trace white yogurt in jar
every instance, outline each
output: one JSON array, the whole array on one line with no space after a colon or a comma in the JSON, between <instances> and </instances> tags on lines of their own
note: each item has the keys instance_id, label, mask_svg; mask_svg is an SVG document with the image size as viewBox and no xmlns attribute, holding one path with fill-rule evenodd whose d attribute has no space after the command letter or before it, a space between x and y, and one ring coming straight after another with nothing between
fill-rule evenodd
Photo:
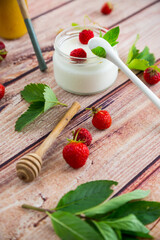
<instances>
[{"instance_id":1,"label":"white yogurt in jar","mask_svg":"<svg viewBox=\"0 0 160 240\"><path fill-rule=\"evenodd\" d=\"M99 35L99 32L101 28L97 27L78 27L78 29L72 28L67 29L59 34L56 38L55 45L55 51L53 56L54 72L55 79L58 85L67 91L73 93L77 94L84 95L94 94L102 91L110 87L115 81L117 77L118 73L118 68L112 63L106 59L100 58L95 56L91 51L88 46L80 43L78 35L81 30L90 28L94 32L95 36ZM78 63L70 59L70 52L77 48L82 48L87 52L87 57L85 61Z\"/></svg>"}]
</instances>

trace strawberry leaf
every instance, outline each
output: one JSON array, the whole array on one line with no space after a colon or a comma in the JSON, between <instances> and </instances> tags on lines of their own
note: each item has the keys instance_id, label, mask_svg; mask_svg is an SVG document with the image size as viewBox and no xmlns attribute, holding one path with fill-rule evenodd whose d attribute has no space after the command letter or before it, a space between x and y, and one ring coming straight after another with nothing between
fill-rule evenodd
<instances>
[{"instance_id":1,"label":"strawberry leaf","mask_svg":"<svg viewBox=\"0 0 160 240\"><path fill-rule=\"evenodd\" d=\"M30 123L42 113L44 112L44 102L35 102L31 104L26 112L21 115L16 122L15 129L17 131L21 131L26 125Z\"/></svg>"},{"instance_id":2,"label":"strawberry leaf","mask_svg":"<svg viewBox=\"0 0 160 240\"><path fill-rule=\"evenodd\" d=\"M32 83L24 87L24 90L22 91L21 92L22 97L28 102L30 103L35 102L41 101L43 102L45 101L43 93L44 93L44 90L47 85L39 83L40 84L34 84Z\"/></svg>"},{"instance_id":3,"label":"strawberry leaf","mask_svg":"<svg viewBox=\"0 0 160 240\"><path fill-rule=\"evenodd\" d=\"M149 53L149 48L146 46L143 51L138 54L136 58L139 59L144 59L148 61L150 66L154 64L155 62L155 58L153 54Z\"/></svg>"},{"instance_id":4,"label":"strawberry leaf","mask_svg":"<svg viewBox=\"0 0 160 240\"><path fill-rule=\"evenodd\" d=\"M52 107L56 105L57 105L58 101L58 98L57 100L56 96L50 87L46 86L44 90L44 93L43 93L45 101L44 109L44 113L45 112Z\"/></svg>"},{"instance_id":5,"label":"strawberry leaf","mask_svg":"<svg viewBox=\"0 0 160 240\"><path fill-rule=\"evenodd\" d=\"M154 65L150 66L151 68L159 72L160 72L160 68L158 66Z\"/></svg>"},{"instance_id":6,"label":"strawberry leaf","mask_svg":"<svg viewBox=\"0 0 160 240\"><path fill-rule=\"evenodd\" d=\"M144 70L155 63L155 58L154 54L153 54L149 52L149 48L146 46L141 53L138 49L137 49L135 45L137 42L139 38L139 36L138 34L134 43L130 49L128 55L126 63L127 63L129 68L132 69L141 70L145 71Z\"/></svg>"},{"instance_id":7,"label":"strawberry leaf","mask_svg":"<svg viewBox=\"0 0 160 240\"><path fill-rule=\"evenodd\" d=\"M139 50L135 47L137 46L135 46L139 38L139 34L138 33L135 41L131 48L130 47L127 59L127 62L125 63L129 64L135 57L136 59L137 54L138 56Z\"/></svg>"},{"instance_id":8,"label":"strawberry leaf","mask_svg":"<svg viewBox=\"0 0 160 240\"><path fill-rule=\"evenodd\" d=\"M147 60L143 59L133 59L128 65L129 68L131 69L140 70L144 70L149 67L149 64Z\"/></svg>"},{"instance_id":9,"label":"strawberry leaf","mask_svg":"<svg viewBox=\"0 0 160 240\"><path fill-rule=\"evenodd\" d=\"M21 91L22 98L23 97L27 102L31 103L31 104L27 111L20 116L16 123L15 128L16 131L21 131L26 125L30 123L37 117L42 113L45 112L52 107L56 105L60 105L67 106L66 104L60 103L56 97L56 96L50 87L44 84L30 84L26 86L25 87L23 91Z\"/></svg>"}]
</instances>

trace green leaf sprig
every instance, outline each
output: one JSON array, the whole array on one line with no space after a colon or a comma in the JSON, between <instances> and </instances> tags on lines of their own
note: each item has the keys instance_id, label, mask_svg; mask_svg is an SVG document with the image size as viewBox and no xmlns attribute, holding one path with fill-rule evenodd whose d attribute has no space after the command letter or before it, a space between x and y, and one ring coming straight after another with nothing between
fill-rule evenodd
<instances>
[{"instance_id":1,"label":"green leaf sprig","mask_svg":"<svg viewBox=\"0 0 160 240\"><path fill-rule=\"evenodd\" d=\"M15 126L15 130L17 131L21 131L25 126L32 122L40 115L45 112L52 107L58 105L66 106L68 105L59 102L56 96L50 87L45 84L40 84L42 83L36 84L33 83L26 86L25 87L23 91L21 91L21 95L30 105L27 111L22 114L18 119L16 122Z\"/></svg>"},{"instance_id":2,"label":"green leaf sprig","mask_svg":"<svg viewBox=\"0 0 160 240\"><path fill-rule=\"evenodd\" d=\"M113 193L112 186L118 184L117 182L105 180L94 181L88 182L77 187L74 191L70 191L62 197L54 209L44 209L24 204L22 208L30 209L46 213L51 219L55 232L61 239L66 240L72 239L73 240L116 240L149 239L154 238L149 234L149 230L145 225L153 222L160 217L160 202L145 201L140 200L149 194L149 191L137 190L115 197L110 200L107 200L109 196Z\"/></svg>"},{"instance_id":3,"label":"green leaf sprig","mask_svg":"<svg viewBox=\"0 0 160 240\"><path fill-rule=\"evenodd\" d=\"M117 41L119 34L120 30L119 27L120 26L116 27L108 31L104 34L104 35L103 37L101 30L100 33L99 37L104 38L112 47L116 45L117 43L118 45L118 41ZM106 52L104 48L99 46L93 49L92 50L93 53L98 56L104 58L106 58Z\"/></svg>"},{"instance_id":4,"label":"green leaf sprig","mask_svg":"<svg viewBox=\"0 0 160 240\"><path fill-rule=\"evenodd\" d=\"M140 50L136 48L136 44L139 38L139 36L138 34L134 43L129 50L129 51L126 63L130 69L141 70L143 71L149 67L155 64L155 58L154 54L149 52L149 48L146 46L140 53Z\"/></svg>"}]
</instances>

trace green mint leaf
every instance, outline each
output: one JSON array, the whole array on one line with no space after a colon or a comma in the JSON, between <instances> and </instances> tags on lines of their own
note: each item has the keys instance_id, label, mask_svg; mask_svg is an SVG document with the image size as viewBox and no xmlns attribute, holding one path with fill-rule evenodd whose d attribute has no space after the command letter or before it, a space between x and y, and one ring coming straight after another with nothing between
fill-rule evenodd
<instances>
[{"instance_id":1,"label":"green mint leaf","mask_svg":"<svg viewBox=\"0 0 160 240\"><path fill-rule=\"evenodd\" d=\"M94 55L98 56L102 58L106 58L106 52L104 48L102 47L98 47L100 46L97 47L93 49L92 50L93 54L96 54Z\"/></svg>"},{"instance_id":2,"label":"green mint leaf","mask_svg":"<svg viewBox=\"0 0 160 240\"><path fill-rule=\"evenodd\" d=\"M30 123L42 113L44 112L44 102L35 102L31 104L26 112L21 115L16 122L15 129L17 131L21 131L26 125Z\"/></svg>"},{"instance_id":3,"label":"green mint leaf","mask_svg":"<svg viewBox=\"0 0 160 240\"><path fill-rule=\"evenodd\" d=\"M155 62L155 58L153 54L149 53L149 48L146 46L142 52L141 52L137 55L136 59L144 59L148 61L150 66L154 64Z\"/></svg>"},{"instance_id":4,"label":"green mint leaf","mask_svg":"<svg viewBox=\"0 0 160 240\"><path fill-rule=\"evenodd\" d=\"M103 38L102 31L100 29L99 37Z\"/></svg>"},{"instance_id":5,"label":"green mint leaf","mask_svg":"<svg viewBox=\"0 0 160 240\"><path fill-rule=\"evenodd\" d=\"M136 217L135 215L131 214L127 216L119 219L107 220L104 222L113 228L121 230L131 231L135 232L148 233L149 231Z\"/></svg>"},{"instance_id":6,"label":"green mint leaf","mask_svg":"<svg viewBox=\"0 0 160 240\"><path fill-rule=\"evenodd\" d=\"M67 212L77 213L95 206L100 203L107 199L112 193L113 191L111 188L112 185L117 185L117 182L104 180L96 180L98 181L94 181L88 182L79 186L73 191L71 191L64 195L60 200L56 208L56 210L69 211Z\"/></svg>"},{"instance_id":7,"label":"green mint leaf","mask_svg":"<svg viewBox=\"0 0 160 240\"><path fill-rule=\"evenodd\" d=\"M71 25L74 26L78 26L79 24L73 22Z\"/></svg>"},{"instance_id":8,"label":"green mint leaf","mask_svg":"<svg viewBox=\"0 0 160 240\"><path fill-rule=\"evenodd\" d=\"M152 69L157 71L160 72L160 68L156 65L153 65L149 67L152 68Z\"/></svg>"},{"instance_id":9,"label":"green mint leaf","mask_svg":"<svg viewBox=\"0 0 160 240\"><path fill-rule=\"evenodd\" d=\"M149 67L149 62L147 60L143 59L133 59L128 65L128 66L130 69L141 70L143 71Z\"/></svg>"},{"instance_id":10,"label":"green mint leaf","mask_svg":"<svg viewBox=\"0 0 160 240\"><path fill-rule=\"evenodd\" d=\"M116 42L111 43L111 45L112 47L119 43L120 42L114 41Z\"/></svg>"},{"instance_id":11,"label":"green mint leaf","mask_svg":"<svg viewBox=\"0 0 160 240\"><path fill-rule=\"evenodd\" d=\"M99 37L103 37L105 40L109 42L109 43L112 47L116 45L117 44L119 43L116 41L118 37L120 29L119 31L119 27L116 27L110 30L106 33L104 34L106 35L102 36L102 33L100 29L100 33ZM93 49L92 50L93 54L97 55L99 57L106 58L106 53L105 49L99 46Z\"/></svg>"},{"instance_id":12,"label":"green mint leaf","mask_svg":"<svg viewBox=\"0 0 160 240\"><path fill-rule=\"evenodd\" d=\"M135 47L137 46L135 46L139 38L139 34L138 33L136 39L134 43L129 50L129 51L126 64L128 64L135 58L136 58L139 52L139 50Z\"/></svg>"},{"instance_id":13,"label":"green mint leaf","mask_svg":"<svg viewBox=\"0 0 160 240\"><path fill-rule=\"evenodd\" d=\"M110 220L112 218L119 218L124 217L130 214L133 214L145 225L149 224L153 222L160 217L160 202L144 201L134 201L136 202L131 202L127 203L116 210L109 216Z\"/></svg>"},{"instance_id":14,"label":"green mint leaf","mask_svg":"<svg viewBox=\"0 0 160 240\"><path fill-rule=\"evenodd\" d=\"M116 234L115 232L109 225L104 222L98 221L100 222L96 221L92 221L95 225L101 234L103 236L104 240L117 240L119 239Z\"/></svg>"},{"instance_id":15,"label":"green mint leaf","mask_svg":"<svg viewBox=\"0 0 160 240\"><path fill-rule=\"evenodd\" d=\"M44 94L43 92L45 101L44 109L44 113L45 112L52 107L58 104L58 98L57 100L56 96L50 87L46 86L44 90Z\"/></svg>"},{"instance_id":16,"label":"green mint leaf","mask_svg":"<svg viewBox=\"0 0 160 240\"><path fill-rule=\"evenodd\" d=\"M118 208L119 207L132 200L135 200L143 198L147 196L150 192L151 191L136 190L135 191L125 194L119 196L111 199L112 200L106 201L94 207L83 212L86 216L90 217L94 216L98 214L105 214Z\"/></svg>"},{"instance_id":17,"label":"green mint leaf","mask_svg":"<svg viewBox=\"0 0 160 240\"><path fill-rule=\"evenodd\" d=\"M116 41L118 38L120 30L119 27L116 27L112 29L108 31L107 30L107 34L106 32L105 35L103 37L105 40L109 42L112 47L112 43L116 42Z\"/></svg>"},{"instance_id":18,"label":"green mint leaf","mask_svg":"<svg viewBox=\"0 0 160 240\"><path fill-rule=\"evenodd\" d=\"M44 102L45 100L44 101L44 96L43 94L44 90L47 85L43 84L39 83L41 84L34 84L32 83L24 87L24 90L22 91L21 92L22 97L28 102L30 103L35 102L41 101Z\"/></svg>"},{"instance_id":19,"label":"green mint leaf","mask_svg":"<svg viewBox=\"0 0 160 240\"><path fill-rule=\"evenodd\" d=\"M103 240L99 233L95 231L88 223L73 215L71 213L58 211L52 214L48 213L49 217L50 216L53 226L54 229L56 233L61 239L66 240L89 240Z\"/></svg>"},{"instance_id":20,"label":"green mint leaf","mask_svg":"<svg viewBox=\"0 0 160 240\"><path fill-rule=\"evenodd\" d=\"M136 232L130 231L128 231L122 230L122 233L123 239L129 239L129 237L134 237L138 237L148 239L153 239L153 238L150 234L146 233L138 232L134 231ZM127 235L128 238L126 238ZM134 238L130 238L132 239ZM135 238L134 239L135 240Z\"/></svg>"}]
</instances>

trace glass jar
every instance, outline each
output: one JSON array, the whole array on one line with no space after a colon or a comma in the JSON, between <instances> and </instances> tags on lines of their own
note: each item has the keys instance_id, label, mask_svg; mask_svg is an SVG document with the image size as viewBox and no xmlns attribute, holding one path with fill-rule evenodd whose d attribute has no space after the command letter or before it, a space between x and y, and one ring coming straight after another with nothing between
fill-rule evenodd
<instances>
[{"instance_id":1,"label":"glass jar","mask_svg":"<svg viewBox=\"0 0 160 240\"><path fill-rule=\"evenodd\" d=\"M80 43L79 40L79 33L84 29L89 29L93 31L95 36L99 36L100 29L104 34L107 30L98 26L86 26L84 27L78 26L76 27L72 27L65 30L58 34L55 40L55 45L54 43L55 51L53 57L54 73L55 79L58 85L65 90L72 93L80 95L88 95L98 93L110 87L115 81L117 77L118 73L118 68L112 63L106 59L95 56L90 50L88 46ZM87 58L83 59L83 61L79 61L79 58L74 57L70 58L70 51L77 48L83 48L87 53ZM116 52L116 48L114 48Z\"/></svg>"},{"instance_id":2,"label":"glass jar","mask_svg":"<svg viewBox=\"0 0 160 240\"><path fill-rule=\"evenodd\" d=\"M18 5L17 0L0 0L0 37L7 39L15 39L20 37L24 35L27 31L24 21L22 16ZM27 0L25 0L26 2L27 5Z\"/></svg>"}]
</instances>

